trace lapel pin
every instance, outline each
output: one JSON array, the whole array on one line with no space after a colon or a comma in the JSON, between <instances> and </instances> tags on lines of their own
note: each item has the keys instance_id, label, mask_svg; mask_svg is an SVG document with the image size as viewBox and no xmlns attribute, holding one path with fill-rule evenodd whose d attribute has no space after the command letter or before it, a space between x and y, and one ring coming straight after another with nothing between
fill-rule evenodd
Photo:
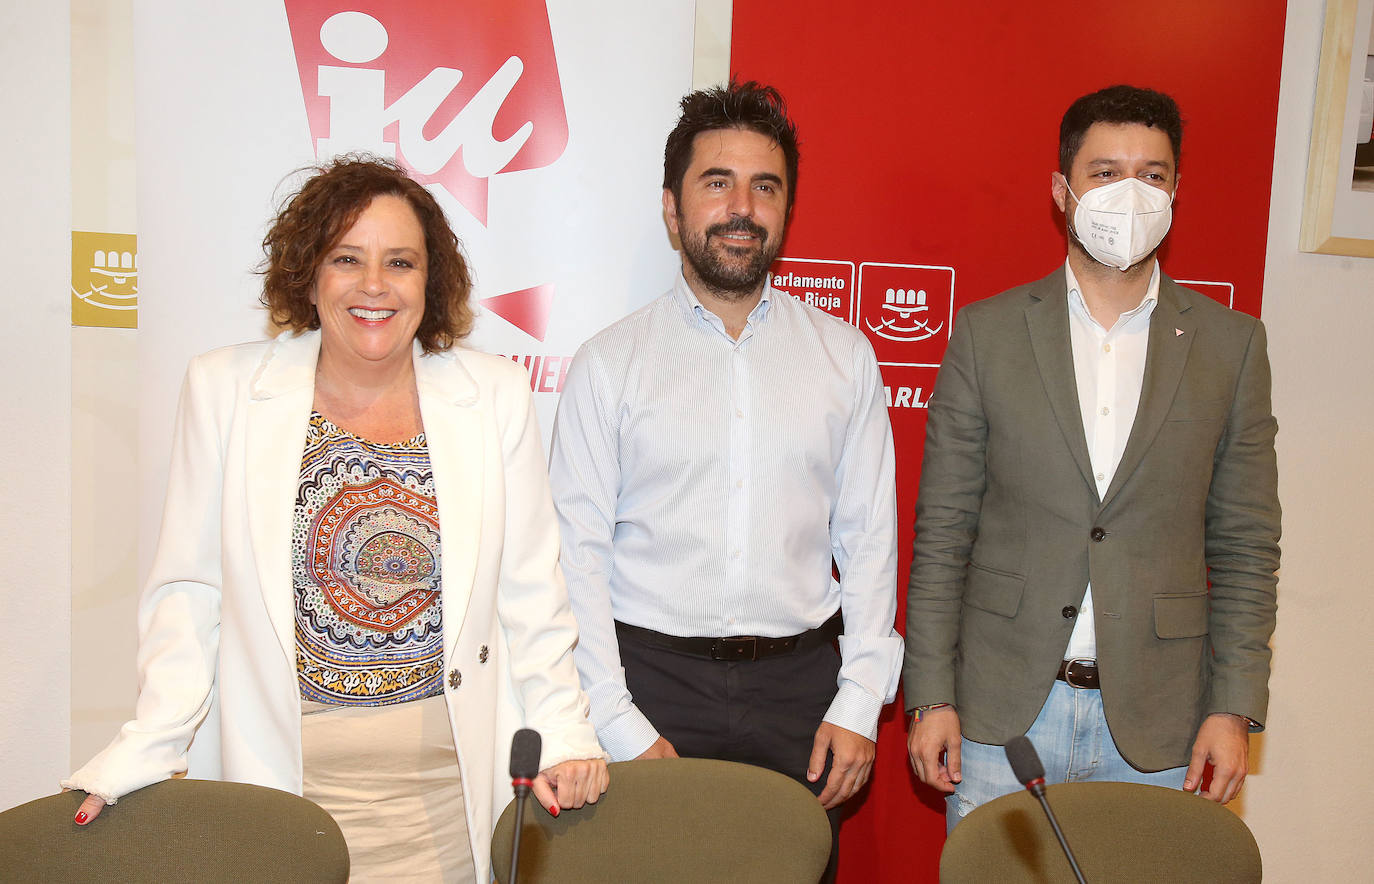
<instances>
[{"instance_id":1,"label":"lapel pin","mask_svg":"<svg viewBox=\"0 0 1374 884\"><path fill-rule=\"evenodd\" d=\"M1177 328L1174 329L1176 337L1178 336L1182 336L1184 333L1181 329Z\"/></svg>"}]
</instances>

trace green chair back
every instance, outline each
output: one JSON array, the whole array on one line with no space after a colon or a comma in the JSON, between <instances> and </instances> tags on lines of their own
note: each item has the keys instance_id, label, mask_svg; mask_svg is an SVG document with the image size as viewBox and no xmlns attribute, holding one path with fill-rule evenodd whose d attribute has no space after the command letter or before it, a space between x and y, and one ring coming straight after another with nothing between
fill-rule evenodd
<instances>
[{"instance_id":1,"label":"green chair back","mask_svg":"<svg viewBox=\"0 0 1374 884\"><path fill-rule=\"evenodd\" d=\"M610 765L610 787L597 804L553 818L531 800L525 809L518 884L614 882L618 884L686 884L743 881L755 884L812 884L820 879L829 858L831 836L827 816L814 795L801 784L779 773L750 765L704 759L669 759L621 762ZM508 883L515 808L513 802L499 818L492 841L493 868L498 882Z\"/></svg>"},{"instance_id":2,"label":"green chair back","mask_svg":"<svg viewBox=\"0 0 1374 884\"><path fill-rule=\"evenodd\" d=\"M1087 881L1091 884L1154 882L1213 884L1250 884L1261 880L1261 857L1255 839L1244 823L1231 811L1206 799L1178 790L1130 783L1079 782L1047 786L1046 797ZM957 825L946 842L940 861L941 884L985 884L989 882L1053 884L1076 881L1038 801L1027 791L1001 797L975 809Z\"/></svg>"},{"instance_id":3,"label":"green chair back","mask_svg":"<svg viewBox=\"0 0 1374 884\"><path fill-rule=\"evenodd\" d=\"M100 880L148 882L241 882L248 881L347 882L349 869L348 849L338 826L326 812L305 798L262 786L202 780L176 779L154 784L123 797L82 828L72 820L86 793L68 792L41 798L0 813L0 879L18 881Z\"/></svg>"}]
</instances>

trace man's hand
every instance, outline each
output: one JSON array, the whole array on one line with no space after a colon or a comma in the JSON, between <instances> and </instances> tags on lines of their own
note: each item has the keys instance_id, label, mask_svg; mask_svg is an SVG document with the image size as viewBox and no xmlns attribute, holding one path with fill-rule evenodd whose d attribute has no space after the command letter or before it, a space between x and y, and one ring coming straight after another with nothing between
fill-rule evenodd
<instances>
[{"instance_id":1,"label":"man's hand","mask_svg":"<svg viewBox=\"0 0 1374 884\"><path fill-rule=\"evenodd\" d=\"M660 735L651 746L638 756L634 760L648 759L675 758L679 757L673 745L662 736Z\"/></svg>"},{"instance_id":2,"label":"man's hand","mask_svg":"<svg viewBox=\"0 0 1374 884\"><path fill-rule=\"evenodd\" d=\"M1225 713L1214 713L1205 719L1199 729L1183 784L1184 791L1195 791L1200 785L1205 764L1209 762L1213 765L1213 773L1208 790L1201 792L1202 796L1223 805L1237 796L1248 772L1248 744L1249 722L1241 716Z\"/></svg>"},{"instance_id":3,"label":"man's hand","mask_svg":"<svg viewBox=\"0 0 1374 884\"><path fill-rule=\"evenodd\" d=\"M531 789L538 801L553 816L558 816L559 808L579 808L588 803L596 803L607 788L609 779L606 763L602 758L566 761L543 770L534 780Z\"/></svg>"},{"instance_id":4,"label":"man's hand","mask_svg":"<svg viewBox=\"0 0 1374 884\"><path fill-rule=\"evenodd\" d=\"M913 721L909 735L908 751L913 769L922 782L943 792L950 793L955 792L955 785L961 781L961 732L958 714L953 705L926 710L917 721Z\"/></svg>"},{"instance_id":5,"label":"man's hand","mask_svg":"<svg viewBox=\"0 0 1374 884\"><path fill-rule=\"evenodd\" d=\"M806 778L811 782L817 782L824 768L827 751L833 754L832 766L824 788L818 797L826 811L835 808L858 792L869 778L876 751L875 743L867 738L849 730L823 721L816 732Z\"/></svg>"}]
</instances>

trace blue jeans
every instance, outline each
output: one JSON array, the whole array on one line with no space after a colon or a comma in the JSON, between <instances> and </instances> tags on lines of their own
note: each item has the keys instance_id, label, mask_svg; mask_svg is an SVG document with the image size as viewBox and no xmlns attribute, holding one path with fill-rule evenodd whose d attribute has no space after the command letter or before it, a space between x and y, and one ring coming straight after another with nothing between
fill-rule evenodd
<instances>
[{"instance_id":1,"label":"blue jeans","mask_svg":"<svg viewBox=\"0 0 1374 884\"><path fill-rule=\"evenodd\" d=\"M1042 709L1026 735L1034 745L1044 766L1046 784L1088 780L1143 783L1178 789L1182 787L1186 766L1155 772L1140 772L1121 756L1109 732L1103 711L1100 691L1076 688L1056 680ZM1024 788L1013 774L1002 746L983 744L963 738L961 753L962 780L952 795L947 796L947 831L951 831L960 820L980 804Z\"/></svg>"}]
</instances>

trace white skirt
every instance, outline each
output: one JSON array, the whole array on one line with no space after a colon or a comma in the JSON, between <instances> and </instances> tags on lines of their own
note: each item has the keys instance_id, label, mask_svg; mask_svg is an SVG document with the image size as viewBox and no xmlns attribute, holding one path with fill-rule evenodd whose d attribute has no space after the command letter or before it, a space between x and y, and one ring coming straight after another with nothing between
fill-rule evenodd
<instances>
[{"instance_id":1,"label":"white skirt","mask_svg":"<svg viewBox=\"0 0 1374 884\"><path fill-rule=\"evenodd\" d=\"M389 881L475 883L475 871L466 824L461 778L444 696L384 706L338 706L302 701L303 796L324 808L339 824L349 847L352 882Z\"/></svg>"}]
</instances>

